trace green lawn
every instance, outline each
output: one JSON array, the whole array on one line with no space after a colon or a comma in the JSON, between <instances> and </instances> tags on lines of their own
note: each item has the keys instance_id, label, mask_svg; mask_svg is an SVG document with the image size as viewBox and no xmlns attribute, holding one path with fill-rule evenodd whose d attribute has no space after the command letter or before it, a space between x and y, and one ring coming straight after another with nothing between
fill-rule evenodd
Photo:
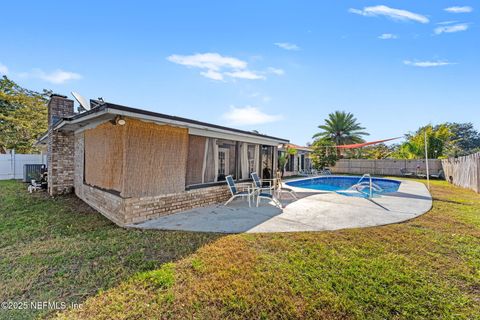
<instances>
[{"instance_id":1,"label":"green lawn","mask_svg":"<svg viewBox=\"0 0 480 320\"><path fill-rule=\"evenodd\" d=\"M59 318L138 319L150 318L249 319L253 318L400 319L437 318L480 319L480 195L451 186L444 182L434 181L431 186L435 204L430 212L410 222L381 227L316 233L219 235L172 232L124 230L116 227L72 197L54 200L38 195L33 197L24 193L21 184L0 181L0 300L60 300L83 302L82 309L59 314ZM7 316L24 316L24 311Z\"/></svg>"},{"instance_id":2,"label":"green lawn","mask_svg":"<svg viewBox=\"0 0 480 320\"><path fill-rule=\"evenodd\" d=\"M118 227L73 196L54 199L48 197L44 194L27 194L25 184L12 181L0 181L0 302L47 301L73 303L80 303L99 292L116 286L139 272L157 269L165 263L178 260L192 253L205 244L218 239L217 235L200 233L143 231L122 229ZM0 319L30 319L36 316L53 316L47 310L7 311L0 309Z\"/></svg>"}]
</instances>

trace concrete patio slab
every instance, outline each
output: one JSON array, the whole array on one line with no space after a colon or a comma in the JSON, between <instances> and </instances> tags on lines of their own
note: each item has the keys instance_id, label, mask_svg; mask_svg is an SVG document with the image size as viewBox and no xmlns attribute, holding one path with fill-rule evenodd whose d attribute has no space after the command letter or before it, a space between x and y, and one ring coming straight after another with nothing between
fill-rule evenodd
<instances>
[{"instance_id":1,"label":"concrete patio slab","mask_svg":"<svg viewBox=\"0 0 480 320\"><path fill-rule=\"evenodd\" d=\"M430 210L432 203L431 195L423 183L402 180L397 192L385 194L369 199L341 195L334 192L319 191L293 187L299 196L298 200L294 201L285 195L280 199L284 207L281 209L265 202L258 207L249 207L245 200L240 199L232 202L228 206L218 205L195 209L162 217L131 226L136 228L149 229L196 231L203 232L236 233L246 232L250 233L319 231L378 226L405 221L416 217Z\"/></svg>"}]
</instances>

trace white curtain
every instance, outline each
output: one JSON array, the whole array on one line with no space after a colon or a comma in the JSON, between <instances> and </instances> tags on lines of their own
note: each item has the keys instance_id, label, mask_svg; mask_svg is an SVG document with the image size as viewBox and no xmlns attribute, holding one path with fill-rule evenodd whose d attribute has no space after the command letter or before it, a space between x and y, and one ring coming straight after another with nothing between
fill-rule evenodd
<instances>
[{"instance_id":1,"label":"white curtain","mask_svg":"<svg viewBox=\"0 0 480 320\"><path fill-rule=\"evenodd\" d=\"M260 168L260 163L259 165L260 157L260 145L255 145L255 154L254 156L255 170L257 173L259 177L261 177Z\"/></svg>"},{"instance_id":2,"label":"white curtain","mask_svg":"<svg viewBox=\"0 0 480 320\"><path fill-rule=\"evenodd\" d=\"M214 164L214 181L217 181L218 179L219 162L219 158L218 151L217 139L212 139L213 141L213 146Z\"/></svg>"},{"instance_id":3,"label":"white curtain","mask_svg":"<svg viewBox=\"0 0 480 320\"><path fill-rule=\"evenodd\" d=\"M240 157L241 173L242 179L248 179L249 177L250 171L249 173L248 153L248 144L243 142L240 147Z\"/></svg>"},{"instance_id":4,"label":"white curtain","mask_svg":"<svg viewBox=\"0 0 480 320\"><path fill-rule=\"evenodd\" d=\"M205 141L205 147L203 163L202 168L202 183L205 183L205 176L206 172L207 160L208 152L209 138L206 138Z\"/></svg>"},{"instance_id":5,"label":"white curtain","mask_svg":"<svg viewBox=\"0 0 480 320\"><path fill-rule=\"evenodd\" d=\"M272 173L272 177L275 177L276 173L278 169L278 151L277 147L273 147L273 164Z\"/></svg>"}]
</instances>

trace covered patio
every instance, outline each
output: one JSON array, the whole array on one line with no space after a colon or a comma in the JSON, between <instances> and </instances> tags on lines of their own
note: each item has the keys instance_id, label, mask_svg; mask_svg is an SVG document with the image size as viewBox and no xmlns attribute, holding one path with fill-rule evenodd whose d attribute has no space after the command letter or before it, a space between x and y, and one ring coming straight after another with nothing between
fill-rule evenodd
<instances>
[{"instance_id":1,"label":"covered patio","mask_svg":"<svg viewBox=\"0 0 480 320\"><path fill-rule=\"evenodd\" d=\"M204 232L233 233L258 233L281 232L320 231L354 228L372 227L405 221L416 217L430 210L433 199L423 183L412 181L403 180L397 192L387 194L371 199L349 197L332 192L308 190L301 188L294 188L298 196L299 200L294 200L285 195L280 200L283 205L283 210L264 201L259 207L248 207L247 201L235 200L228 207L221 204L199 208L161 217L135 225L129 227L148 229L177 230Z\"/></svg>"}]
</instances>

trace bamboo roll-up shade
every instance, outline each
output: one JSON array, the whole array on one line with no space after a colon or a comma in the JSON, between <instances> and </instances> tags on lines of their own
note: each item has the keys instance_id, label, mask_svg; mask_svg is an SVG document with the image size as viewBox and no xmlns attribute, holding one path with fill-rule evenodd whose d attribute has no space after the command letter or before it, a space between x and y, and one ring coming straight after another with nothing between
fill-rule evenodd
<instances>
[{"instance_id":1,"label":"bamboo roll-up shade","mask_svg":"<svg viewBox=\"0 0 480 320\"><path fill-rule=\"evenodd\" d=\"M121 191L123 174L123 136L125 128L122 126L116 126L109 122L96 126L96 128L85 131L84 151L85 153L85 170L84 177L87 184L109 190Z\"/></svg>"},{"instance_id":2,"label":"bamboo roll-up shade","mask_svg":"<svg viewBox=\"0 0 480 320\"><path fill-rule=\"evenodd\" d=\"M186 171L186 185L198 184L202 183L202 172L205 153L205 144L206 138L201 136L189 135L189 143L187 163Z\"/></svg>"},{"instance_id":3,"label":"bamboo roll-up shade","mask_svg":"<svg viewBox=\"0 0 480 320\"><path fill-rule=\"evenodd\" d=\"M126 124L125 145L125 166L124 183L122 193L122 197L131 197L152 196L166 194L176 193L185 191L185 186L186 168L188 148L188 129L156 124L130 119L128 119Z\"/></svg>"}]
</instances>

